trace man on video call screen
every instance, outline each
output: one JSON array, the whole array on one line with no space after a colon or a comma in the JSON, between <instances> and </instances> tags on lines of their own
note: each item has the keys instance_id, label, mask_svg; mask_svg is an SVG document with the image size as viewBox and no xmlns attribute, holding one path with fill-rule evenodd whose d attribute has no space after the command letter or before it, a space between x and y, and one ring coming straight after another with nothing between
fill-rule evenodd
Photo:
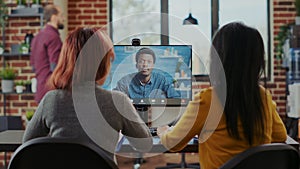
<instances>
[{"instance_id":1,"label":"man on video call screen","mask_svg":"<svg viewBox=\"0 0 300 169\"><path fill-rule=\"evenodd\" d=\"M186 105L190 99L191 100L191 58L191 46L185 45L167 45L165 46L161 45L139 46L119 45L115 45L114 48L116 56L111 68L111 72L103 86L106 90L117 90L123 92L131 99L134 104L154 104L163 105L167 104L178 105Z\"/></svg>"},{"instance_id":2,"label":"man on video call screen","mask_svg":"<svg viewBox=\"0 0 300 169\"><path fill-rule=\"evenodd\" d=\"M144 47L139 50L136 54L135 58L136 62L136 67L139 72L129 74L120 79L117 83L116 89L115 87L114 90L118 90L123 92L127 94L131 98L181 98L180 92L176 91L172 85L172 83L167 81L166 77L158 70L153 70L156 58L154 51L149 48Z\"/></svg>"}]
</instances>

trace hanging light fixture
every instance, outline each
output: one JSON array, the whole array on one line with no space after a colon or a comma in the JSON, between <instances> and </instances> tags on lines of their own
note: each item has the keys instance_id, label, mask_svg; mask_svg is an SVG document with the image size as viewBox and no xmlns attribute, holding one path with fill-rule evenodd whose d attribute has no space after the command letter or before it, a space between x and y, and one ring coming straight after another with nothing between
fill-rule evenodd
<instances>
[{"instance_id":1,"label":"hanging light fixture","mask_svg":"<svg viewBox=\"0 0 300 169\"><path fill-rule=\"evenodd\" d=\"M189 0L189 15L185 20L184 18L183 25L198 25L198 23L197 19L192 16L191 9L191 3Z\"/></svg>"},{"instance_id":2,"label":"hanging light fixture","mask_svg":"<svg viewBox=\"0 0 300 169\"><path fill-rule=\"evenodd\" d=\"M198 25L198 23L197 19L194 18L190 12L189 15L185 20L184 18L183 25Z\"/></svg>"}]
</instances>

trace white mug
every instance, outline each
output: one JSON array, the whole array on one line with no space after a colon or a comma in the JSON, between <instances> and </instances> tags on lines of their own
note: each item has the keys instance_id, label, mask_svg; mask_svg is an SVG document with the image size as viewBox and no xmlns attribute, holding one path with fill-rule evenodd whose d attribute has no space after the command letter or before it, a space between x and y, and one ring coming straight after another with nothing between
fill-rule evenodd
<instances>
[{"instance_id":1,"label":"white mug","mask_svg":"<svg viewBox=\"0 0 300 169\"><path fill-rule=\"evenodd\" d=\"M34 93L36 93L37 87L37 79L36 78L32 78L31 81L31 91Z\"/></svg>"}]
</instances>

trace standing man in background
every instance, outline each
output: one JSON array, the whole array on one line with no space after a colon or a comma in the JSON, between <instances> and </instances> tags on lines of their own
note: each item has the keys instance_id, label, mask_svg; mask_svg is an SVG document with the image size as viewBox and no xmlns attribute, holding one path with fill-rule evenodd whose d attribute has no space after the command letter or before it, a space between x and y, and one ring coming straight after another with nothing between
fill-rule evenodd
<instances>
[{"instance_id":1,"label":"standing man in background","mask_svg":"<svg viewBox=\"0 0 300 169\"><path fill-rule=\"evenodd\" d=\"M35 95L35 100L39 103L43 97L49 90L46 84L48 79L57 65L62 45L62 42L59 35L58 29L64 29L64 23L63 25L64 19L63 14L61 8L55 5L47 5L44 9L44 18L46 22L45 26L33 39L31 46L31 51L30 62L36 75L37 81L37 91Z\"/></svg>"}]
</instances>

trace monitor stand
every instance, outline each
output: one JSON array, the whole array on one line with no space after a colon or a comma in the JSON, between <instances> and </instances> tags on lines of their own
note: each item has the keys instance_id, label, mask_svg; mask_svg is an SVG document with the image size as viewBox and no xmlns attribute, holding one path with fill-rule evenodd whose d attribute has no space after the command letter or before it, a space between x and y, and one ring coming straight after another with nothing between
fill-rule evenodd
<instances>
[{"instance_id":1,"label":"monitor stand","mask_svg":"<svg viewBox=\"0 0 300 169\"><path fill-rule=\"evenodd\" d=\"M149 111L151 108L151 106L139 105L137 106L136 104L135 108L137 112L143 121L144 121L149 128L151 125L151 123L152 122L148 121L152 119L148 116L152 113L149 113Z\"/></svg>"},{"instance_id":2,"label":"monitor stand","mask_svg":"<svg viewBox=\"0 0 300 169\"><path fill-rule=\"evenodd\" d=\"M137 112L141 118L149 128L151 126L151 122L149 122L149 111L151 108L151 106L141 105L134 105L135 108ZM133 168L135 169L139 169L141 164L146 162L144 158L143 159L143 155L142 153L138 153L138 155L139 157L134 160L134 163Z\"/></svg>"}]
</instances>

